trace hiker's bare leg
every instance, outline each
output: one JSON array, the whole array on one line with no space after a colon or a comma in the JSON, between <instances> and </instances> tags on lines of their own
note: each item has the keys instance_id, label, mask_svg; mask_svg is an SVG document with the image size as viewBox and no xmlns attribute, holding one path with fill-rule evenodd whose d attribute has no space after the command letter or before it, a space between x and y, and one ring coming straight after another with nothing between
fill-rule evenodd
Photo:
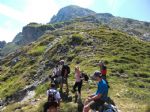
<instances>
[{"instance_id":1,"label":"hiker's bare leg","mask_svg":"<svg viewBox=\"0 0 150 112\"><path fill-rule=\"evenodd\" d=\"M85 105L83 109L83 112L89 112L90 108L89 105Z\"/></svg>"}]
</instances>

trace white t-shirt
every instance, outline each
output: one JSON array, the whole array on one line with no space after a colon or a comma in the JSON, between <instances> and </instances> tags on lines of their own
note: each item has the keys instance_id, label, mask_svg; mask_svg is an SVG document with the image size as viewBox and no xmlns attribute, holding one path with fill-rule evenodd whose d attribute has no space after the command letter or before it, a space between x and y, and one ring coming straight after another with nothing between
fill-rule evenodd
<instances>
[{"instance_id":1,"label":"white t-shirt","mask_svg":"<svg viewBox=\"0 0 150 112\"><path fill-rule=\"evenodd\" d=\"M49 96L49 92L56 92L55 96L54 96L56 100L54 100L58 103L59 100L61 99L60 94L57 90L53 89L49 89L48 91L47 89L47 96Z\"/></svg>"}]
</instances>

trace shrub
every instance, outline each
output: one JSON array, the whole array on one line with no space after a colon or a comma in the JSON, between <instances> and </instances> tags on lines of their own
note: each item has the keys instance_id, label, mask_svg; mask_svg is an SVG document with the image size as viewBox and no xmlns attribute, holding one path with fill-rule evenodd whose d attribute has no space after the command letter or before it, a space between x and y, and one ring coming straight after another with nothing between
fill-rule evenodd
<instances>
[{"instance_id":1,"label":"shrub","mask_svg":"<svg viewBox=\"0 0 150 112\"><path fill-rule=\"evenodd\" d=\"M38 88L36 90L36 96L40 95L41 93L45 93L46 91L49 87L49 83L45 83L45 84L38 86Z\"/></svg>"},{"instance_id":2,"label":"shrub","mask_svg":"<svg viewBox=\"0 0 150 112\"><path fill-rule=\"evenodd\" d=\"M46 47L44 46L38 46L34 48L29 52L30 55L37 56L41 55L44 51Z\"/></svg>"},{"instance_id":3,"label":"shrub","mask_svg":"<svg viewBox=\"0 0 150 112\"><path fill-rule=\"evenodd\" d=\"M73 36L72 34L71 43L71 44L75 45L79 45L83 42L83 38L82 35L78 34L74 34Z\"/></svg>"}]
</instances>

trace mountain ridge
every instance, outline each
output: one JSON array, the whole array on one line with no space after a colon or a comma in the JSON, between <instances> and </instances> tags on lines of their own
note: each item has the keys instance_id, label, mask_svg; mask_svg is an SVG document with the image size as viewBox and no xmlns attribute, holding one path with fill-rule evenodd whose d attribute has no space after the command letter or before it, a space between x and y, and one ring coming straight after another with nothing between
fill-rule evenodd
<instances>
[{"instance_id":1,"label":"mountain ridge","mask_svg":"<svg viewBox=\"0 0 150 112\"><path fill-rule=\"evenodd\" d=\"M57 14L55 17L57 21L57 22L46 24L30 23L27 25L23 27L22 32L18 33L15 37L11 43L7 44L1 49L0 54L5 55L14 51L22 46L29 44L37 40L45 33L49 30L53 30L61 28L65 26L67 26L73 22L78 22L83 21L92 23L93 25L88 27L96 26L94 25L99 24L105 25L113 29L116 29L127 33L135 37L145 41L150 41L150 23L131 19L130 18L126 18L116 17L109 13L97 13L91 10L77 6L73 5L69 5L71 6L67 6L59 10L58 15L59 15L63 16L57 19ZM67 13L69 9L72 13ZM65 8L65 13L61 10L64 10ZM81 14L81 12L85 13L86 14ZM66 15L67 19L62 17L65 17ZM67 15L71 15L69 16L67 18ZM12 48L15 47L15 49ZM81 15L83 16L78 16ZM72 12L71 10L72 8ZM51 19L53 20L53 18ZM78 11L75 11L76 10ZM75 12L77 13L74 13Z\"/></svg>"}]
</instances>

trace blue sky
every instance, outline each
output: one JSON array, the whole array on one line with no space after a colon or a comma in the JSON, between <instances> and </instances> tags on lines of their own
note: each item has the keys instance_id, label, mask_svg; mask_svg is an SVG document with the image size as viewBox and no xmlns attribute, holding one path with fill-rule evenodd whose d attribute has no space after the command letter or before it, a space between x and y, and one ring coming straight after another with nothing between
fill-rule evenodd
<instances>
[{"instance_id":1,"label":"blue sky","mask_svg":"<svg viewBox=\"0 0 150 112\"><path fill-rule=\"evenodd\" d=\"M110 13L116 16L131 18L144 21L149 21L150 23L150 0L0 0L0 41L4 40L8 42L12 41L15 36L17 33L22 31L22 27L31 22L36 22L45 24L45 23L49 22L51 17L58 12L59 9L65 6L70 5L78 5L82 7L88 8L95 11L95 12L104 13Z\"/></svg>"}]
</instances>

